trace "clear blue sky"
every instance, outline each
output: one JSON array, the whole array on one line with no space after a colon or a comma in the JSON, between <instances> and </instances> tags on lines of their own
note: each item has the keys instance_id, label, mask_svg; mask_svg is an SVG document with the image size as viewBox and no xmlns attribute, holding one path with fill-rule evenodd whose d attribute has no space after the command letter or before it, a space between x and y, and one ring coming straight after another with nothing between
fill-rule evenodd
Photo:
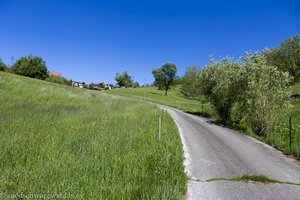
<instances>
[{"instance_id":1,"label":"clear blue sky","mask_svg":"<svg viewBox=\"0 0 300 200\"><path fill-rule=\"evenodd\" d=\"M115 73L127 70L136 80L143 84L146 78L148 83L153 82L152 69L162 66L167 61L175 63L178 68L178 75L183 75L186 67L197 64L204 66L208 63L211 53L216 57L229 55L237 57L243 55L246 50L261 50L266 47L270 48L277 47L286 38L296 34L300 34L300 1L296 0L233 0L219 1L215 0L197 1L185 0L181 1L169 0L134 0L124 1L108 0L104 1L84 0L0 0L0 57L5 63L10 64L12 55L15 59L31 54L42 57L46 62L49 71L58 71L70 79L88 82L101 82L114 83Z\"/></svg>"}]
</instances>

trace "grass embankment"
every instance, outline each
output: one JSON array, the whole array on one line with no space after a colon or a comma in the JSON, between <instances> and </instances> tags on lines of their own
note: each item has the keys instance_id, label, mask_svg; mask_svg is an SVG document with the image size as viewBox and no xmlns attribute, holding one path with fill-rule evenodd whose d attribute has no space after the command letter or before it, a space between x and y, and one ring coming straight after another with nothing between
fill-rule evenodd
<instances>
[{"instance_id":1,"label":"grass embankment","mask_svg":"<svg viewBox=\"0 0 300 200\"><path fill-rule=\"evenodd\" d=\"M282 121L278 129L273 133L266 136L258 136L254 134L250 131L246 131L248 134L284 152L284 153L293 155L299 158L300 156L300 100L293 100L294 107L288 115L283 117ZM209 103L205 102L204 98L199 100L186 98L181 94L179 86L169 92L167 97L164 95L164 91L160 91L153 87L147 87L146 90L146 100L152 102L177 108L187 112L208 117L216 117L211 106ZM129 89L116 89L108 91L108 93L120 96L124 96L131 97L139 99L144 99L144 88L137 88L133 89L127 88ZM293 117L292 118L293 124L293 143L290 149L289 142L289 116ZM299 84L292 87L293 92L300 92L300 84ZM241 129L235 125L234 128L237 129ZM243 127L243 130L247 130L247 128Z\"/></svg>"},{"instance_id":2,"label":"grass embankment","mask_svg":"<svg viewBox=\"0 0 300 200\"><path fill-rule=\"evenodd\" d=\"M112 96L98 92L64 86L0 72L0 147L0 193L11 194L57 194L66 193L79 194L82 199L181 199L185 193L187 180L182 164L183 158L182 146L176 126L168 114L152 106L139 101ZM162 112L162 140L158 142L158 117Z\"/></svg>"},{"instance_id":3,"label":"grass embankment","mask_svg":"<svg viewBox=\"0 0 300 200\"><path fill-rule=\"evenodd\" d=\"M212 106L203 99L189 99L184 96L180 91L180 86L178 86L169 91L167 97L164 93L164 91L157 90L157 88L155 87L139 88L134 88L133 90L130 88L122 88L106 91L110 94L121 96L131 97L148 101L180 109L187 112L210 117L213 113Z\"/></svg>"}]
</instances>

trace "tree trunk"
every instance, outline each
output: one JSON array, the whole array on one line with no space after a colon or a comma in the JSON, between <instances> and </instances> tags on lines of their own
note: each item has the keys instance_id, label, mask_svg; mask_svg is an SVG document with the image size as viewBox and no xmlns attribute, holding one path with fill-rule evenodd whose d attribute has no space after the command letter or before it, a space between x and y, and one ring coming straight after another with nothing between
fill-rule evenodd
<instances>
[{"instance_id":1,"label":"tree trunk","mask_svg":"<svg viewBox=\"0 0 300 200\"><path fill-rule=\"evenodd\" d=\"M165 92L165 96L167 96L167 93L168 89L166 89Z\"/></svg>"}]
</instances>

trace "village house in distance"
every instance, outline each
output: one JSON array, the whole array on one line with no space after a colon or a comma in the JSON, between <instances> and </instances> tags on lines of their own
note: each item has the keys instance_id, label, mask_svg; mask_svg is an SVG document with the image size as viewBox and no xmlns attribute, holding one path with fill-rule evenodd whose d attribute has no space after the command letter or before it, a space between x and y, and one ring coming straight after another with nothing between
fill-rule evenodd
<instances>
[{"instance_id":1,"label":"village house in distance","mask_svg":"<svg viewBox=\"0 0 300 200\"><path fill-rule=\"evenodd\" d=\"M108 84L102 82L100 83L95 83L87 84L84 82L75 81L71 80L73 88L74 87L85 88L93 90L100 90L98 91L105 90L109 90L114 88L118 88L118 85Z\"/></svg>"},{"instance_id":2,"label":"village house in distance","mask_svg":"<svg viewBox=\"0 0 300 200\"><path fill-rule=\"evenodd\" d=\"M86 86L85 82L81 82L73 81L71 79L72 85L72 86L76 87L83 88Z\"/></svg>"}]
</instances>

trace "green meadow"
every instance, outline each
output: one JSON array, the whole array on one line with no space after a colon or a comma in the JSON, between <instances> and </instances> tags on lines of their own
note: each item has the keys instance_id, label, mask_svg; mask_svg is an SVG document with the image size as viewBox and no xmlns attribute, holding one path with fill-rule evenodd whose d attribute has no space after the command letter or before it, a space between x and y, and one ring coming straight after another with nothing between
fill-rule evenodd
<instances>
[{"instance_id":1,"label":"green meadow","mask_svg":"<svg viewBox=\"0 0 300 200\"><path fill-rule=\"evenodd\" d=\"M164 91L159 91L156 87L136 88L133 89L129 88L121 88L105 91L109 94L112 94L120 96L133 97L133 98L147 101L164 105L180 109L187 112L207 116L213 116L213 110L211 106L204 98L200 99L191 99L187 98L181 93L180 89L180 85L168 91L168 96L164 95Z\"/></svg>"},{"instance_id":2,"label":"green meadow","mask_svg":"<svg viewBox=\"0 0 300 200\"><path fill-rule=\"evenodd\" d=\"M184 172L183 161L183 151L177 127L167 113L141 101L127 98L113 96L106 93L70 87L0 72L0 161L0 193L7 194L60 194L65 193L78 194L83 199L182 199L186 191L187 178ZM158 138L158 119L161 114L162 120L161 139ZM195 100L194 105L199 105Z\"/></svg>"}]
</instances>

